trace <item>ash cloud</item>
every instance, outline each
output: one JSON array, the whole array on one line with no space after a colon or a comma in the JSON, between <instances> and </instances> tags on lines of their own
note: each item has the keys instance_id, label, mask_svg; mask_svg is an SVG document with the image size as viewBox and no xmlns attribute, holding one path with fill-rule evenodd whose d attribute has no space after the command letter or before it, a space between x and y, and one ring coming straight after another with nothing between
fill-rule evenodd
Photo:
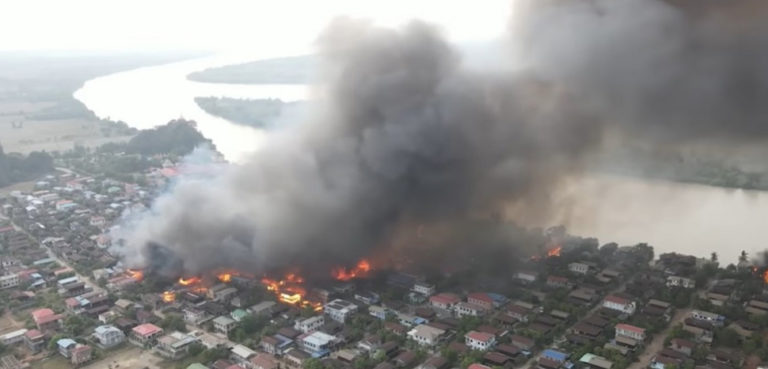
<instances>
[{"instance_id":1,"label":"ash cloud","mask_svg":"<svg viewBox=\"0 0 768 369\"><path fill-rule=\"evenodd\" d=\"M766 113L766 38L762 25L729 27L745 18L735 15L723 19L658 0L520 1L510 28L511 59L522 61L524 66L513 71L480 71L464 68L461 55L431 26L416 21L400 29L382 29L352 20L338 20L318 39L327 83L308 120L271 133L245 162L228 166L215 176L181 179L170 192L158 198L149 212L124 224L119 235L126 242L115 250L135 264L150 265L156 261L147 250L161 248L164 261L172 254L183 271L192 273L223 267L260 271L292 265L323 265L355 260L397 243L395 235L432 226L443 236L430 238L432 253L449 253L457 247L474 248L467 235L478 234L468 220L494 218L514 208L514 217L545 219L553 205L548 198L564 177L581 172L589 155L601 150L606 139L637 140L652 146L704 139L742 140L748 137L764 138Z\"/></svg>"}]
</instances>

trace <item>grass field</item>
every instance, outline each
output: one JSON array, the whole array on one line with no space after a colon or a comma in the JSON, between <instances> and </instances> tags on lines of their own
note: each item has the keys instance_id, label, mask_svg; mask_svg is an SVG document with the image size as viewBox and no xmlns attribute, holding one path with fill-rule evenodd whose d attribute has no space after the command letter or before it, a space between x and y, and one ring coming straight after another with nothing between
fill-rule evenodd
<instances>
[{"instance_id":1,"label":"grass field","mask_svg":"<svg viewBox=\"0 0 768 369\"><path fill-rule=\"evenodd\" d=\"M30 363L30 369L69 369L73 366L65 358L57 354L49 358L34 362Z\"/></svg>"},{"instance_id":2,"label":"grass field","mask_svg":"<svg viewBox=\"0 0 768 369\"><path fill-rule=\"evenodd\" d=\"M161 359L147 350L142 350L125 342L120 348L104 352L101 359L86 364L80 367L82 369L141 369L145 368L154 369L168 369L173 363ZM73 367L67 359L57 353L49 358L35 362L30 363L30 369L69 369Z\"/></svg>"},{"instance_id":3,"label":"grass field","mask_svg":"<svg viewBox=\"0 0 768 369\"><path fill-rule=\"evenodd\" d=\"M2 102L0 106L0 142L5 152L17 152L26 154L32 151L62 151L70 149L77 145L89 147L94 147L107 142L126 140L130 137L104 137L101 123L97 120L82 118L77 118L42 120L29 120L26 115L44 109L50 105L49 103ZM23 122L21 128L13 126L14 122Z\"/></svg>"}]
</instances>

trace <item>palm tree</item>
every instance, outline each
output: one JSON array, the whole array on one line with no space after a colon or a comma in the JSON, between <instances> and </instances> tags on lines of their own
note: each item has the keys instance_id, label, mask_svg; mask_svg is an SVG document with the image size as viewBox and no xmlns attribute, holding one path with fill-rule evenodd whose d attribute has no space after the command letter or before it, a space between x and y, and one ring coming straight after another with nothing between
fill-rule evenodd
<instances>
[{"instance_id":1,"label":"palm tree","mask_svg":"<svg viewBox=\"0 0 768 369\"><path fill-rule=\"evenodd\" d=\"M742 250L740 255L739 258L739 262L740 264L744 264L748 262L748 255L746 251Z\"/></svg>"},{"instance_id":2,"label":"palm tree","mask_svg":"<svg viewBox=\"0 0 768 369\"><path fill-rule=\"evenodd\" d=\"M716 263L718 262L718 256L716 252L712 252L711 255L711 262Z\"/></svg>"}]
</instances>

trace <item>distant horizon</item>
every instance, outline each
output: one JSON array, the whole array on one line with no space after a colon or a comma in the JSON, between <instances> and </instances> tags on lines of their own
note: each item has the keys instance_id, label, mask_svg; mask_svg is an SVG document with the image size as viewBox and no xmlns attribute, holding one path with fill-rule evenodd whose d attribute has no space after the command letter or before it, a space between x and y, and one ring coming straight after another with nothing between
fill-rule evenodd
<instances>
[{"instance_id":1,"label":"distant horizon","mask_svg":"<svg viewBox=\"0 0 768 369\"><path fill-rule=\"evenodd\" d=\"M64 2L53 0L33 0L6 4L7 14L14 14L0 25L0 33L15 36L0 39L0 51L82 51L86 53L108 51L146 52L171 51L250 52L277 49L285 46L309 48L334 17L362 18L386 26L398 26L413 20L421 20L438 25L451 40L458 41L484 40L504 33L511 8L512 0L496 0L479 3L466 1L446 3L435 0L397 1L384 3L343 0L332 0L320 3L292 2L266 3L238 0L188 2L179 0L156 1L142 0L122 3L91 0L75 0Z\"/></svg>"}]
</instances>

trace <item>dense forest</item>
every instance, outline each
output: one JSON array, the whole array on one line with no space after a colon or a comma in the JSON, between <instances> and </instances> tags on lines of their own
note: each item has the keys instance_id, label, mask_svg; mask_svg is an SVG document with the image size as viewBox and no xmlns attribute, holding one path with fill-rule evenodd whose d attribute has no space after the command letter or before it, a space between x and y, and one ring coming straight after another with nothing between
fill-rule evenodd
<instances>
[{"instance_id":1,"label":"dense forest","mask_svg":"<svg viewBox=\"0 0 768 369\"><path fill-rule=\"evenodd\" d=\"M26 156L19 154L5 154L1 145L0 147L0 186L4 186L19 182L32 180L44 174L54 170L53 159L47 152L33 152Z\"/></svg>"},{"instance_id":2,"label":"dense forest","mask_svg":"<svg viewBox=\"0 0 768 369\"><path fill-rule=\"evenodd\" d=\"M768 190L768 173L761 171L748 171L737 166L710 157L685 156L675 151L652 150L635 146L628 146L610 152L610 160L604 161L597 169L601 172L644 178L657 179L685 183L692 183L718 187L757 190Z\"/></svg>"},{"instance_id":3,"label":"dense forest","mask_svg":"<svg viewBox=\"0 0 768 369\"><path fill-rule=\"evenodd\" d=\"M188 79L195 81L210 83L253 84L305 84L313 81L315 68L318 62L317 57L309 55L262 60L233 65L211 68L189 74Z\"/></svg>"},{"instance_id":4,"label":"dense forest","mask_svg":"<svg viewBox=\"0 0 768 369\"><path fill-rule=\"evenodd\" d=\"M201 134L196 128L196 122L182 119L177 119L158 127L141 131L125 144L125 152L131 154L153 155L160 154L169 154L181 156L188 154L196 147L202 144L207 144L213 147L212 142Z\"/></svg>"},{"instance_id":5,"label":"dense forest","mask_svg":"<svg viewBox=\"0 0 768 369\"><path fill-rule=\"evenodd\" d=\"M212 115L223 118L231 122L257 128L265 128L283 113L286 109L299 107L303 102L284 102L278 99L242 99L210 97L198 97L194 100L203 110Z\"/></svg>"}]
</instances>

